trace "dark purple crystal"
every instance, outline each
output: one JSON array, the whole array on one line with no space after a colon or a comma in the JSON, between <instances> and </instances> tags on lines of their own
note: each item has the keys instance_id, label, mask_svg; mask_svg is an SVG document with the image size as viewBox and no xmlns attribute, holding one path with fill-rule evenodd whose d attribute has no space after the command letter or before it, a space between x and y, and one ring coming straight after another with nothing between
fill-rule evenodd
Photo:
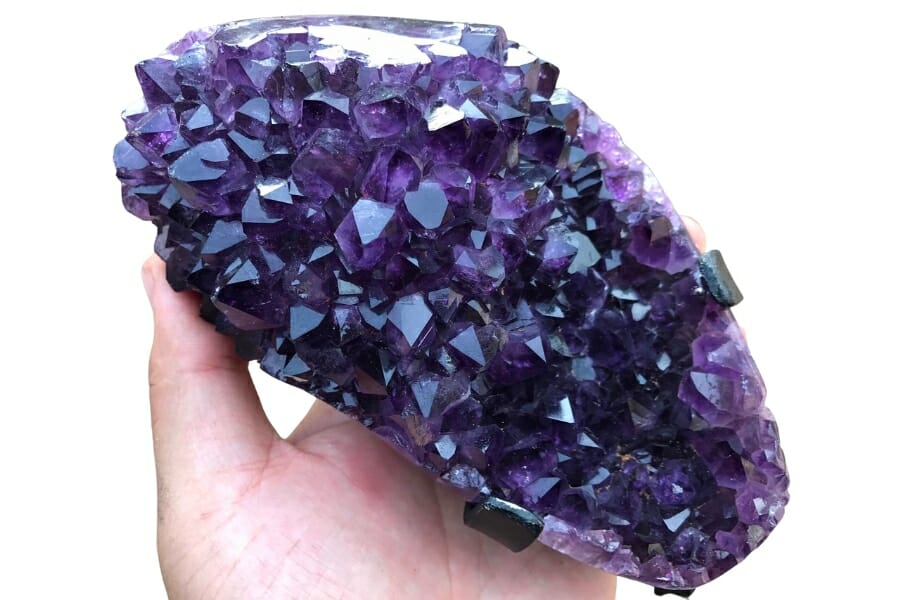
<instances>
[{"instance_id":1,"label":"dark purple crystal","mask_svg":"<svg viewBox=\"0 0 900 600\"><path fill-rule=\"evenodd\" d=\"M420 465L471 495L488 494L514 502L544 517L542 542L592 565L664 588L696 587L731 568L762 542L783 516L788 480L775 424L764 404L765 388L735 320L701 286L697 253L676 213L646 166L621 141L618 133L569 92L556 88L557 69L508 39L498 27L363 17L315 17L246 21L194 32L136 68L146 104L123 115L129 133L114 151L126 209L158 226L157 248L174 289L195 289L208 298L204 313L260 361L265 372L314 394L394 443Z\"/></svg>"}]
</instances>

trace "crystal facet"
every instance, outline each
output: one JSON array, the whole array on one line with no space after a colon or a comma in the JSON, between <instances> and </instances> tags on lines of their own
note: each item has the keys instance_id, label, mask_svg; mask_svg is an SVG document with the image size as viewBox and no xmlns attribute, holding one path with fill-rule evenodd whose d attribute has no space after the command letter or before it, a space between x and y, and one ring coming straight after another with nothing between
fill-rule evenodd
<instances>
[{"instance_id":1,"label":"crystal facet","mask_svg":"<svg viewBox=\"0 0 900 600\"><path fill-rule=\"evenodd\" d=\"M206 299L202 313L272 376L303 388L365 424L420 465L468 495L520 507L544 522L539 540L583 562L666 589L693 589L731 568L762 542L784 515L788 478L774 420L764 405L765 387L730 311L705 290L701 260L677 214L646 166L623 144L617 132L574 95L556 86L557 69L508 39L499 27L368 17L302 17L243 21L191 33L136 69L144 100L122 114L128 132L113 153L127 211L158 226L156 252L165 260L172 287L199 291Z\"/></svg>"}]
</instances>

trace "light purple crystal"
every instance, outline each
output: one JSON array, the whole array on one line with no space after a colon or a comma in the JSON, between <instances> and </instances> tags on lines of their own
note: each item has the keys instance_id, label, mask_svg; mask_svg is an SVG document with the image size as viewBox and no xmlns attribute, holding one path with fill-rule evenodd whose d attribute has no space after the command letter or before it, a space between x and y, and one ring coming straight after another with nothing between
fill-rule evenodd
<instances>
[{"instance_id":1,"label":"light purple crystal","mask_svg":"<svg viewBox=\"0 0 900 600\"><path fill-rule=\"evenodd\" d=\"M541 514L546 524L540 541L592 565L664 588L696 587L730 569L763 541L784 514L788 480L775 424L764 404L765 388L735 320L701 286L697 253L674 209L645 165L624 145L616 131L567 91L556 88L557 69L508 39L499 27L364 17L306 17L247 21L190 33L162 55L136 66L145 102L122 115L129 134L114 149L126 210L158 225L156 248L174 288L198 290L206 299L203 313L272 375L314 394L394 443L413 460L469 495L491 494Z\"/></svg>"}]
</instances>

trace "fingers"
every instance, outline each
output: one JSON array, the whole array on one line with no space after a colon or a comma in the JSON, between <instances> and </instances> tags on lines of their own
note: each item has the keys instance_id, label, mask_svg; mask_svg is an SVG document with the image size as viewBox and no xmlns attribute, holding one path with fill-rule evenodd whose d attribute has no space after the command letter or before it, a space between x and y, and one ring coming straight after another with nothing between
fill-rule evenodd
<instances>
[{"instance_id":1,"label":"fingers","mask_svg":"<svg viewBox=\"0 0 900 600\"><path fill-rule=\"evenodd\" d=\"M230 339L217 333L198 316L199 300L195 294L174 292L166 281L164 263L154 256L145 263L142 274L154 314L154 337L149 370L151 414L158 475L172 485L172 479L194 478L259 459L277 438L262 409L244 362L237 357Z\"/></svg>"},{"instance_id":2,"label":"fingers","mask_svg":"<svg viewBox=\"0 0 900 600\"><path fill-rule=\"evenodd\" d=\"M696 220L691 217L686 216L682 216L682 220L692 241L701 253L706 251L706 238L704 230Z\"/></svg>"}]
</instances>

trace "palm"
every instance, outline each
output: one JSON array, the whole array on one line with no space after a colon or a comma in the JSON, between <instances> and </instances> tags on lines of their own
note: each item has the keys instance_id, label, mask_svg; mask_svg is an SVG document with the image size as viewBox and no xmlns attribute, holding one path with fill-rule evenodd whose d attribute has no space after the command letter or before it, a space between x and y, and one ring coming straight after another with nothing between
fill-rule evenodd
<instances>
[{"instance_id":1,"label":"palm","mask_svg":"<svg viewBox=\"0 0 900 600\"><path fill-rule=\"evenodd\" d=\"M613 578L538 545L516 555L462 525L460 496L420 472L382 442L348 419L335 415L322 430L287 441L273 438L270 444L258 447L259 460L237 464L225 472L208 472L209 480L198 479L199 489L185 495L192 498L169 523L162 523L160 552L168 588L188 598L215 596L420 598L429 597L545 598L552 594L567 597L612 598Z\"/></svg>"}]
</instances>

